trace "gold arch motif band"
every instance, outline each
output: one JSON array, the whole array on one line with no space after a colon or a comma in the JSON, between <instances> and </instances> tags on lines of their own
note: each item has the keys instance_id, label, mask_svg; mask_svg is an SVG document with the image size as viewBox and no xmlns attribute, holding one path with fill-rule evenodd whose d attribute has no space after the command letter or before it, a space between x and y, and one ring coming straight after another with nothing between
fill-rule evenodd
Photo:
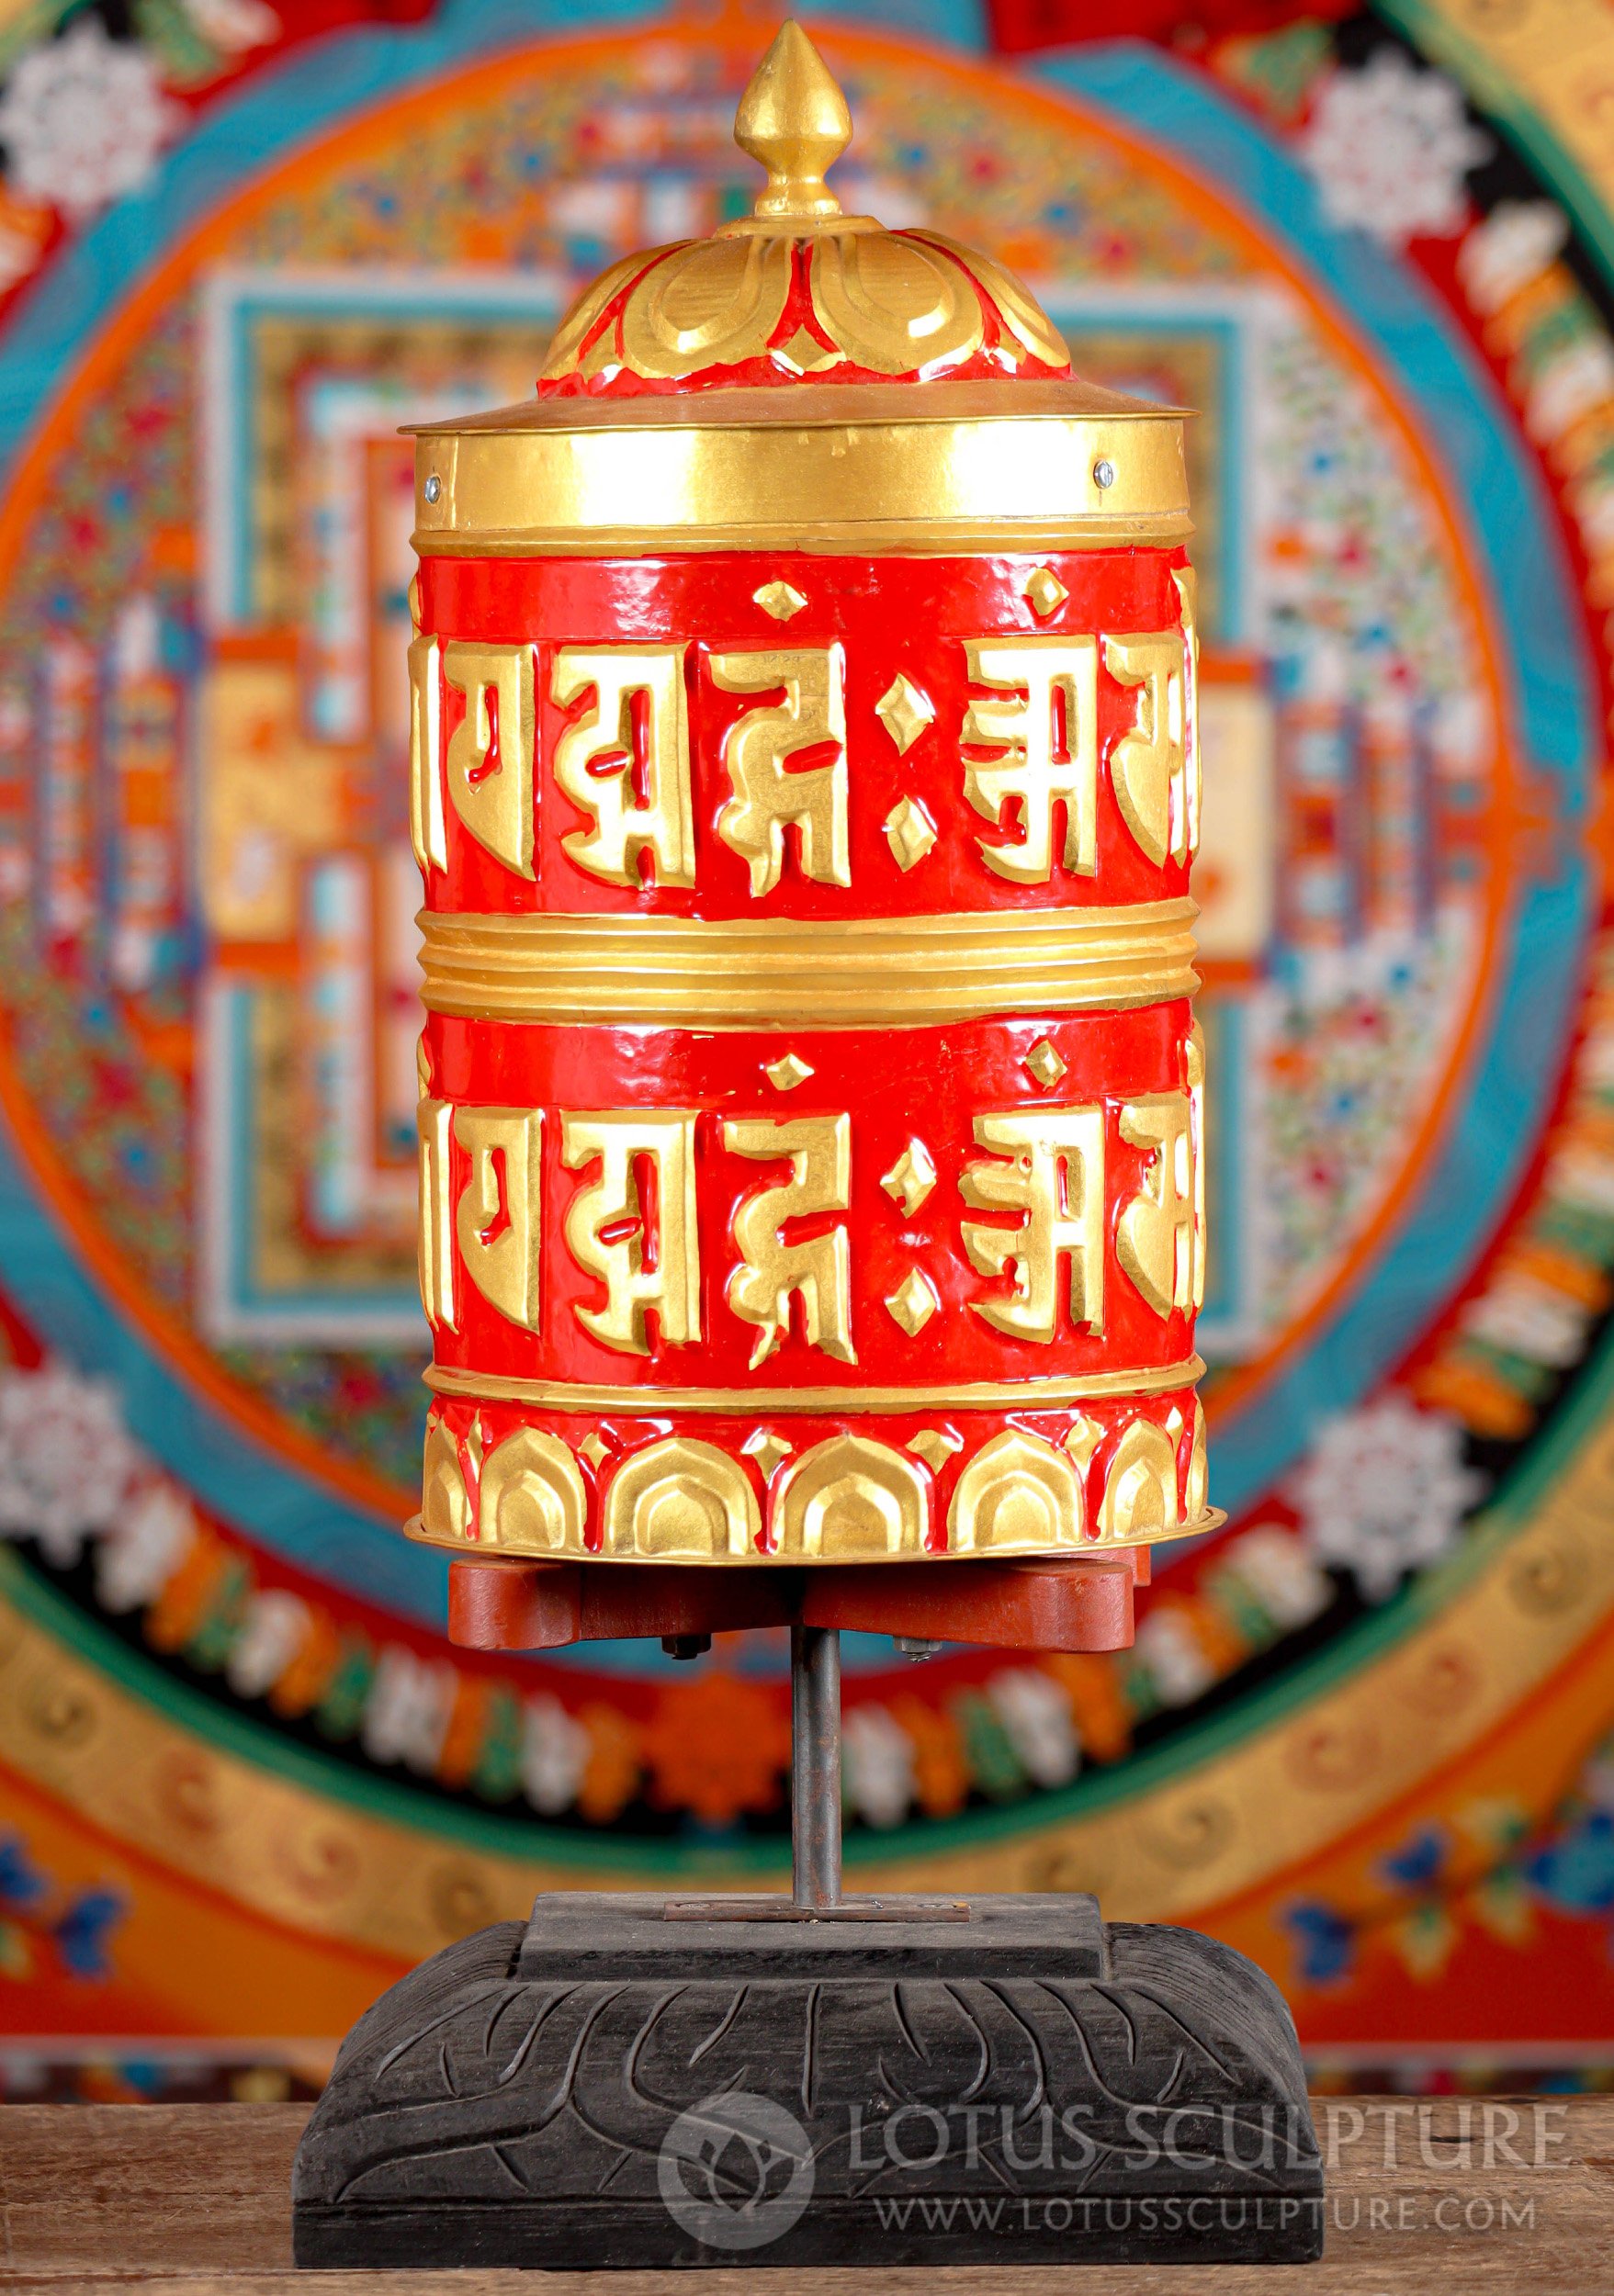
<instances>
[{"instance_id":1,"label":"gold arch motif band","mask_svg":"<svg viewBox=\"0 0 1614 2296\"><path fill-rule=\"evenodd\" d=\"M1168 1366L1125 1369L1088 1376L887 1388L831 1386L799 1387L685 1388L592 1384L514 1378L433 1364L423 1375L426 1384L439 1393L483 1401L529 1403L556 1412L660 1413L672 1408L742 1416L778 1412L856 1412L1018 1408L1032 1411L1103 1398L1162 1393L1190 1386L1204 1373L1204 1363L1196 1355Z\"/></svg>"},{"instance_id":2,"label":"gold arch motif band","mask_svg":"<svg viewBox=\"0 0 1614 2296\"><path fill-rule=\"evenodd\" d=\"M544 400L454 425L453 431L417 430L415 547L422 555L711 548L744 544L858 552L967 547L972 535L997 548L1182 541L1191 532L1180 414L1117 413L1112 395L1076 383L1019 383L1008 413L999 384L938 385L927 390L922 412L886 388L846 385L789 391L734 390L699 400Z\"/></svg>"},{"instance_id":3,"label":"gold arch motif band","mask_svg":"<svg viewBox=\"0 0 1614 2296\"><path fill-rule=\"evenodd\" d=\"M625 1024L733 1030L777 1025L847 1028L924 1027L997 1016L1109 1010L1191 996L1198 986L1192 932L1195 904L1185 899L1126 907L827 921L712 920L643 917L422 915L423 1000L429 1009L457 1017L558 1024Z\"/></svg>"},{"instance_id":4,"label":"gold arch motif band","mask_svg":"<svg viewBox=\"0 0 1614 2296\"><path fill-rule=\"evenodd\" d=\"M928 1429L897 1444L845 1426L799 1446L757 1426L739 1450L694 1435L662 1435L611 1462L608 1446L582 1451L593 1466L593 1498L571 1446L552 1431L528 1424L499 1435L475 1415L467 1430L435 1419L426 1430L421 1512L408 1533L425 1543L495 1555L740 1565L1032 1556L1144 1544L1211 1530L1222 1518L1205 1504L1204 1416L1199 1405L1163 1427L1141 1411L1117 1428L1096 1480L1089 1473L1102 1431L1081 1416L1059 1442L1021 1425L974 1439ZM936 1482L938 1464L956 1453L959 1468L945 1498ZM1180 1438L1191 1427L1186 1473Z\"/></svg>"}]
</instances>

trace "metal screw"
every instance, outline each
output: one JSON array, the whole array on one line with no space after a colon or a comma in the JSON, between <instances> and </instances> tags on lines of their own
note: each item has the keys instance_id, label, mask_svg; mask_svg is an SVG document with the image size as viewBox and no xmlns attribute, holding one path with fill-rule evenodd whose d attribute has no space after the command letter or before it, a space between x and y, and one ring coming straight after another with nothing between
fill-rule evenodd
<instances>
[{"instance_id":1,"label":"metal screw","mask_svg":"<svg viewBox=\"0 0 1614 2296\"><path fill-rule=\"evenodd\" d=\"M425 478L423 489L424 501L429 504L434 505L439 501L442 491L442 482L439 475L434 472Z\"/></svg>"},{"instance_id":2,"label":"metal screw","mask_svg":"<svg viewBox=\"0 0 1614 2296\"><path fill-rule=\"evenodd\" d=\"M914 1661L924 1660L937 1654L942 1649L940 1641L918 1637L896 1636L893 1639L897 1653Z\"/></svg>"},{"instance_id":3,"label":"metal screw","mask_svg":"<svg viewBox=\"0 0 1614 2296\"><path fill-rule=\"evenodd\" d=\"M1108 458L1101 458L1094 464L1092 475L1096 485L1101 490L1108 490L1114 482L1116 475L1114 463Z\"/></svg>"}]
</instances>

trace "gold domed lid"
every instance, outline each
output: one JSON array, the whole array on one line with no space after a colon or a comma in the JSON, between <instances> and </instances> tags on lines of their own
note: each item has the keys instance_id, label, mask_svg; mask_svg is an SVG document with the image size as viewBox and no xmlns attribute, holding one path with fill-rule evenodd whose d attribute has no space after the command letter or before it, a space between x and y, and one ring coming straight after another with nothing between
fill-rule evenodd
<instances>
[{"instance_id":1,"label":"gold domed lid","mask_svg":"<svg viewBox=\"0 0 1614 2296\"><path fill-rule=\"evenodd\" d=\"M619 399L781 385L1068 377L1071 361L1065 343L1026 287L994 261L927 230L888 231L873 218L845 215L824 176L852 136L847 101L807 35L792 19L779 32L742 96L734 127L737 144L768 171L753 214L702 239L638 253L616 264L579 298L562 322L537 385L538 398Z\"/></svg>"}]
</instances>

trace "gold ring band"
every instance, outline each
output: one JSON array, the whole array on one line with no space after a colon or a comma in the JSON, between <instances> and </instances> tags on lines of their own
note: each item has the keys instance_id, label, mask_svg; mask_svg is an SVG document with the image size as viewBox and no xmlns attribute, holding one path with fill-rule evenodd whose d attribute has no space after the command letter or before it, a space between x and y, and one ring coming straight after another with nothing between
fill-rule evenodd
<instances>
[{"instance_id":1,"label":"gold ring band","mask_svg":"<svg viewBox=\"0 0 1614 2296\"><path fill-rule=\"evenodd\" d=\"M1206 1367L1197 1355L1172 1365L1101 1373L1083 1378L1052 1378L908 1387L715 1388L622 1387L522 1379L432 1365L423 1375L426 1384L439 1394L481 1401L521 1402L559 1412L635 1414L683 1410L740 1416L767 1412L852 1411L862 1413L1005 1408L1053 1409L1087 1401L1166 1392L1193 1385Z\"/></svg>"},{"instance_id":2,"label":"gold ring band","mask_svg":"<svg viewBox=\"0 0 1614 2296\"><path fill-rule=\"evenodd\" d=\"M1192 996L1198 985L1191 926L1196 906L1187 898L1123 907L972 913L842 921L711 920L682 917L422 914L423 1001L430 1010L458 1017L566 1025L619 1024L728 1030L791 1025L830 1029L923 1027L1014 1014L1041 1015L1134 1007Z\"/></svg>"},{"instance_id":3,"label":"gold ring band","mask_svg":"<svg viewBox=\"0 0 1614 2296\"><path fill-rule=\"evenodd\" d=\"M974 1550L963 1553L954 1549L906 1548L894 1553L871 1543L869 1552L851 1555L841 1549L828 1555L789 1550L751 1551L735 1556L719 1550L699 1559L702 1567L737 1570L819 1569L850 1562L903 1564L967 1563L976 1559ZM1225 1511L1209 1507L1193 1521L1130 1531L1123 1540L1083 1536L1041 1551L1034 1559L1047 1561L1068 1559L1073 1553L1089 1560L1123 1552L1128 1548L1203 1536L1226 1522ZM488 1548L480 1540L426 1530L420 1512L404 1521L401 1535L414 1542L477 1561L521 1559L528 1550L510 1547ZM626 1570L670 1560L664 1556L607 1553L591 1549L579 1541L576 1545L530 1549L532 1559L581 1561ZM1033 1559L1020 1553L1011 1559Z\"/></svg>"},{"instance_id":4,"label":"gold ring band","mask_svg":"<svg viewBox=\"0 0 1614 2296\"><path fill-rule=\"evenodd\" d=\"M868 553L1181 542L1191 534L1181 414L1115 412L1100 395L1067 384L990 383L929 387L922 395L873 386L741 391L611 401L551 400L433 428L417 426L415 550L424 555L772 547Z\"/></svg>"}]
</instances>

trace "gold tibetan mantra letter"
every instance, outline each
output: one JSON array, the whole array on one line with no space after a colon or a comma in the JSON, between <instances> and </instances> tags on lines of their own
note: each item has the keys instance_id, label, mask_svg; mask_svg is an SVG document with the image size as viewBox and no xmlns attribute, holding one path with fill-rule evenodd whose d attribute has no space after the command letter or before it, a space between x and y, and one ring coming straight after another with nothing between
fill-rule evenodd
<instances>
[{"instance_id":1,"label":"gold tibetan mantra letter","mask_svg":"<svg viewBox=\"0 0 1614 2296\"><path fill-rule=\"evenodd\" d=\"M466 696L465 715L447 742L446 782L453 805L469 834L508 868L524 878L534 878L534 783L535 721L534 659L531 646L487 646L451 641L441 648L446 684Z\"/></svg>"},{"instance_id":2,"label":"gold tibetan mantra letter","mask_svg":"<svg viewBox=\"0 0 1614 2296\"><path fill-rule=\"evenodd\" d=\"M469 1155L469 1173L457 1206L454 1225L461 1263L484 1298L513 1323L534 1333L539 1329L540 1155L542 1125L540 1111L461 1106L455 1113L452 1137Z\"/></svg>"},{"instance_id":3,"label":"gold tibetan mantra letter","mask_svg":"<svg viewBox=\"0 0 1614 2296\"><path fill-rule=\"evenodd\" d=\"M632 886L641 883L641 856L649 857L658 886L693 886L696 880L683 659L687 648L680 647L559 648L550 688L555 703L569 708L593 688L594 704L560 734L552 767L557 786L594 822L592 829L566 834L562 847L574 863L604 883Z\"/></svg>"},{"instance_id":4,"label":"gold tibetan mantra letter","mask_svg":"<svg viewBox=\"0 0 1614 2296\"><path fill-rule=\"evenodd\" d=\"M785 1220L849 1208L851 1120L848 1115L794 1120L729 1120L724 1124L724 1142L732 1153L761 1161L791 1159L792 1179L783 1186L763 1188L743 1198L735 1210L732 1233L743 1259L728 1279L728 1297L734 1312L760 1328L751 1357L752 1368L765 1359L788 1326L790 1296L801 1299L807 1343L844 1362L857 1361L851 1336L851 1268L848 1232L843 1223L811 1240L787 1244L781 1232Z\"/></svg>"},{"instance_id":5,"label":"gold tibetan mantra letter","mask_svg":"<svg viewBox=\"0 0 1614 2296\"><path fill-rule=\"evenodd\" d=\"M1185 863L1191 855L1191 817L1187 733L1188 657L1180 633L1170 631L1105 638L1104 667L1120 684L1138 689L1134 727L1113 744L1110 771L1121 811L1142 852L1157 865L1170 857Z\"/></svg>"},{"instance_id":6,"label":"gold tibetan mantra letter","mask_svg":"<svg viewBox=\"0 0 1614 2296\"><path fill-rule=\"evenodd\" d=\"M575 1304L577 1322L604 1345L621 1353L649 1354L648 1315L654 1314L662 1345L683 1345L700 1337L700 1277L695 1189L694 1112L643 1113L629 1111L562 1115L562 1162L575 1171L599 1163L599 1178L575 1194L564 1219L565 1242L576 1262L607 1287L604 1309Z\"/></svg>"},{"instance_id":7,"label":"gold tibetan mantra letter","mask_svg":"<svg viewBox=\"0 0 1614 2296\"><path fill-rule=\"evenodd\" d=\"M734 793L718 816L718 834L749 865L752 896L770 893L781 880L786 827L796 828L801 872L809 879L843 887L850 884L843 648L839 644L826 648L730 653L711 658L711 675L721 691L737 693L784 691L784 703L746 712L733 726L724 746L724 760ZM792 758L828 743L835 744L834 758L822 765L786 770Z\"/></svg>"},{"instance_id":8,"label":"gold tibetan mantra letter","mask_svg":"<svg viewBox=\"0 0 1614 2296\"><path fill-rule=\"evenodd\" d=\"M1119 1264L1157 1314L1161 1317L1199 1305L1202 1287L1195 1214L1199 1176L1191 1101L1186 1094L1151 1095L1124 1104L1119 1120L1122 1141L1154 1153L1145 1168L1143 1189L1122 1212L1116 1230Z\"/></svg>"},{"instance_id":9,"label":"gold tibetan mantra letter","mask_svg":"<svg viewBox=\"0 0 1614 2296\"><path fill-rule=\"evenodd\" d=\"M1063 863L1067 870L1089 876L1096 872L1097 778L1096 706L1098 640L1092 636L966 642L970 681L997 689L1002 697L971 699L964 723L964 744L999 752L996 760L966 763L964 794L977 815L1003 827L1018 805L1022 824L1019 842L998 845L978 839L986 865L998 875L1023 884L1046 883L1054 874L1055 807L1064 810Z\"/></svg>"},{"instance_id":10,"label":"gold tibetan mantra letter","mask_svg":"<svg viewBox=\"0 0 1614 2296\"><path fill-rule=\"evenodd\" d=\"M1104 1120L1101 1108L1084 1107L980 1117L974 1125L976 1142L1011 1161L974 1164L962 1176L959 1191L972 1210L1016 1210L1023 1215L1016 1226L965 1221L962 1235L971 1264L982 1274L998 1275L1013 1268L1014 1289L1008 1300L972 1301L976 1312L998 1330L1042 1344L1052 1343L1059 1327L1058 1284L1060 1263L1069 1259L1069 1311L1074 1323L1101 1333L1104 1321Z\"/></svg>"}]
</instances>

